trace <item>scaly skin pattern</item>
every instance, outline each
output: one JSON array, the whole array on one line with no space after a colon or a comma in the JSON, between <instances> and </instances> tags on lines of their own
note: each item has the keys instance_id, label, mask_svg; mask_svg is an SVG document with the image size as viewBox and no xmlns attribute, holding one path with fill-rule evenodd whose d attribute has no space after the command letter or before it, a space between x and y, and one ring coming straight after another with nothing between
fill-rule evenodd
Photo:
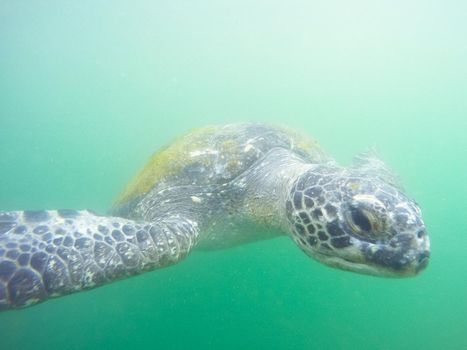
<instances>
[{"instance_id":1,"label":"scaly skin pattern","mask_svg":"<svg viewBox=\"0 0 467 350\"><path fill-rule=\"evenodd\" d=\"M0 213L0 310L28 306L49 298L91 288L111 281L175 263L182 259L196 242L199 233L194 222L175 216L162 222L138 222L116 217L102 217L87 211L59 210L57 211L17 211Z\"/></svg>"},{"instance_id":2,"label":"scaly skin pattern","mask_svg":"<svg viewBox=\"0 0 467 350\"><path fill-rule=\"evenodd\" d=\"M305 253L330 266L361 273L383 276L398 277L414 275L426 267L428 263L430 245L425 226L421 218L421 212L417 204L396 188L374 175L368 176L366 169L353 168L348 169L332 165L315 165L297 178L286 202L286 214L289 222L292 226L292 238Z\"/></svg>"},{"instance_id":3,"label":"scaly skin pattern","mask_svg":"<svg viewBox=\"0 0 467 350\"><path fill-rule=\"evenodd\" d=\"M154 155L147 165L122 193L107 217L84 210L13 211L0 213L0 310L15 309L35 304L54 297L92 288L123 278L179 262L193 249L218 249L281 235L289 235L302 251L326 265L365 274L400 277L414 275L427 266L429 255L429 241L418 205L404 194L382 162L373 157L362 157L351 167L341 167L325 154L316 143L290 130L259 124L235 124L202 129L188 134Z\"/></svg>"}]
</instances>

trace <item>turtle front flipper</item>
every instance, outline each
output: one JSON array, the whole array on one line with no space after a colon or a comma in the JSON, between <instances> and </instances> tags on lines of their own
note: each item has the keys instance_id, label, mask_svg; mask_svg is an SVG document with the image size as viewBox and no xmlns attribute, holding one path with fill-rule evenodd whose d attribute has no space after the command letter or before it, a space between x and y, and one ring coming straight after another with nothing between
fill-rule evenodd
<instances>
[{"instance_id":1,"label":"turtle front flipper","mask_svg":"<svg viewBox=\"0 0 467 350\"><path fill-rule=\"evenodd\" d=\"M151 223L142 221L135 221L117 217L100 216L88 211L62 210L52 211L20 211L0 212L0 310L4 310L24 307L55 297L99 286L112 281L179 262L186 255L197 241L198 229L195 222L177 216Z\"/></svg>"}]
</instances>

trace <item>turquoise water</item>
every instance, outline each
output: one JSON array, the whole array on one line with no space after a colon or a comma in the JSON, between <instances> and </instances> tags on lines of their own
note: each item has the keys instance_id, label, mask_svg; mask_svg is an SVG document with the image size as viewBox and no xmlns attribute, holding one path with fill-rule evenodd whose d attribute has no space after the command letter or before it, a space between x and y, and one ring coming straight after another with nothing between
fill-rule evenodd
<instances>
[{"instance_id":1,"label":"turquoise water","mask_svg":"<svg viewBox=\"0 0 467 350\"><path fill-rule=\"evenodd\" d=\"M104 213L120 190L155 150L186 130L207 124L246 121L274 122L294 126L315 137L340 162L349 163L353 155L373 146L401 177L409 194L421 204L432 242L432 257L428 269L417 278L395 280L369 277L331 269L309 259L286 237L212 253L196 252L179 265L62 298L27 309L0 314L0 349L257 349L467 349L466 174L467 137L467 4L460 1L234 1L47 1L0 1L0 210L59 208L90 208Z\"/></svg>"}]
</instances>

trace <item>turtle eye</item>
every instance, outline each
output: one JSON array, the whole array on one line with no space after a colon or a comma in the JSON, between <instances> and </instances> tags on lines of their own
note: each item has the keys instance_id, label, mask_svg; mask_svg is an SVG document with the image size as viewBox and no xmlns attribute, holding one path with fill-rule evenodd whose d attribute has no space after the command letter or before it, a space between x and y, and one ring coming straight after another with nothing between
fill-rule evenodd
<instances>
[{"instance_id":1,"label":"turtle eye","mask_svg":"<svg viewBox=\"0 0 467 350\"><path fill-rule=\"evenodd\" d=\"M362 210L358 208L353 208L351 209L350 222L351 226L354 231L359 232L364 231L362 232L368 233L371 231L372 227L369 216Z\"/></svg>"},{"instance_id":2,"label":"turtle eye","mask_svg":"<svg viewBox=\"0 0 467 350\"><path fill-rule=\"evenodd\" d=\"M383 203L368 195L359 195L354 197L354 200L348 205L345 215L344 213L345 220L352 231L358 235L370 239L381 239L387 235L387 223L386 210Z\"/></svg>"},{"instance_id":3,"label":"turtle eye","mask_svg":"<svg viewBox=\"0 0 467 350\"><path fill-rule=\"evenodd\" d=\"M369 211L363 208L351 206L347 216L347 220L348 224L353 232L358 235L369 238L376 238L379 232L378 228L379 226L377 218Z\"/></svg>"}]
</instances>

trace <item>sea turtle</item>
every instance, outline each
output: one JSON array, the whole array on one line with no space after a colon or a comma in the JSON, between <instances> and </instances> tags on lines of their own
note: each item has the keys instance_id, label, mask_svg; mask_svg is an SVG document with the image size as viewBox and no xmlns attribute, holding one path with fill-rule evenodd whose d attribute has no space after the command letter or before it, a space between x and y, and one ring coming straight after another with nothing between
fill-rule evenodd
<instances>
[{"instance_id":1,"label":"sea turtle","mask_svg":"<svg viewBox=\"0 0 467 350\"><path fill-rule=\"evenodd\" d=\"M122 193L107 217L86 210L10 211L0 212L0 310L24 307L58 296L99 286L115 280L177 263L187 256L193 248L208 249L226 248L238 244L284 235L289 235L306 254L327 265L361 273L385 276L414 276L427 265L429 257L429 241L418 205L407 197L383 163L371 155L359 156L356 163L349 167L340 166L323 152L316 142L288 128L247 123L205 127L188 133L154 155L143 169Z\"/></svg>"}]
</instances>

